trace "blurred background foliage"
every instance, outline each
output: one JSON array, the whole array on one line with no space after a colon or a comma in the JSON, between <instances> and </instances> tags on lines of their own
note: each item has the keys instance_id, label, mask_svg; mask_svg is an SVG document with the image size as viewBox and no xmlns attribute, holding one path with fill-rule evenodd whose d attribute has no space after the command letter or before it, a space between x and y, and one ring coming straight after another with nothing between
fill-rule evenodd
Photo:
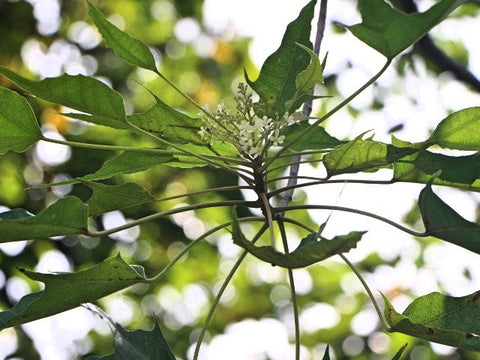
<instances>
[{"instance_id":1,"label":"blurred background foliage","mask_svg":"<svg viewBox=\"0 0 480 360\"><path fill-rule=\"evenodd\" d=\"M144 112L153 102L150 90L172 106L193 115L199 112L150 72L136 69L115 57L112 51L102 46L101 39L89 20L85 2L78 0L58 2L54 0L30 1L0 0L0 64L28 77L38 79L63 73L93 75L107 82L124 95L128 112ZM253 79L258 72L249 57L249 39L230 33L218 34L210 32L203 24L203 0L128 0L104 1L98 0L93 3L115 24L151 46L163 73L200 104L214 107L223 99L229 99L245 68ZM107 238L93 239L74 237L1 245L0 250L0 309L9 308L25 293L39 289L39 285L20 276L16 266L45 271L73 271L88 267L120 251L128 262L144 266L148 275L155 275L190 241L212 226L228 221L230 209L221 208L165 218ZM331 346L336 359L388 359L408 340L413 359L477 359L474 354L465 352L437 355L428 344L399 334L386 335L381 332L370 302L347 267L335 261L329 261L296 272L302 323L302 344L308 349L312 359L319 359L327 343ZM165 336L176 355L183 359L188 357L213 298L239 253L227 233L210 238L197 246L155 286L136 286L100 301L99 305L128 329L152 329L155 318L159 318ZM25 154L8 153L0 158L0 210L21 207L35 214L58 197L73 194L86 201L91 191L83 185L28 189L35 185L77 177L97 171L105 160L114 156L113 152L82 149L69 149L38 144ZM286 272L247 257L224 296L208 330L207 343L219 334L225 333L227 326L251 319L262 329L261 323L275 318L285 323L292 341L293 325ZM220 171L204 168L182 169L159 166L147 171L108 180L109 184L135 181L144 186L158 198L206 189L237 184L237 179ZM133 146L146 140L122 131L74 122L59 114L62 110L57 106L28 97L44 130L51 135L75 141ZM91 226L98 228L111 227L126 219L134 219L175 206L215 200L238 199L244 196L238 191L228 191L145 205L98 217ZM90 325L87 338L64 341L71 346L62 353L60 342L49 344L59 354L67 354L70 359L111 353L115 342L107 329ZM25 359L49 358L38 335L18 326L10 335L13 345L12 356ZM367 274L379 266L394 267L400 258L386 260L372 252L358 267ZM457 43L445 42L450 54L465 64L467 50ZM336 74L330 74L325 81L329 94L338 94L335 84ZM414 226L420 216L413 209L405 219ZM400 73L410 65L406 57L396 64ZM314 225L307 212L298 215L307 224ZM407 289L390 289L389 297L404 293ZM4 78L0 77L0 85L16 88ZM301 203L306 197L299 191L294 200ZM378 108L384 107L380 96L374 104ZM234 347L245 347L240 337ZM421 267L423 259L418 255L417 265Z\"/></svg>"}]
</instances>

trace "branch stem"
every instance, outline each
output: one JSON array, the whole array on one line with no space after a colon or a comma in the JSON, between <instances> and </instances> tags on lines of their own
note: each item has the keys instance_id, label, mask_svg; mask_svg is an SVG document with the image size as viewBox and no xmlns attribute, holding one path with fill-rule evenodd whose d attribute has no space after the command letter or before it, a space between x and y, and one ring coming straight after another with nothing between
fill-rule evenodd
<instances>
[{"instance_id":1,"label":"branch stem","mask_svg":"<svg viewBox=\"0 0 480 360\"><path fill-rule=\"evenodd\" d=\"M310 182L288 186L288 185L279 189L274 190L268 193L267 196L271 197L289 189L291 187L295 187L295 188L327 184L343 183L344 184L358 184L381 185L388 185L393 184L397 181L393 180L368 180L354 179L350 179L324 180L322 179L316 180L313 177L302 177L296 177L299 179L315 180ZM278 181L289 177L282 177L275 179L269 181L269 182Z\"/></svg>"},{"instance_id":2,"label":"branch stem","mask_svg":"<svg viewBox=\"0 0 480 360\"><path fill-rule=\"evenodd\" d=\"M197 360L198 358L201 345L209 324L223 294L231 280L241 264L248 253L247 251L243 251L239 258L237 260L227 276L223 282L221 287L218 292L210 309L206 319L203 325L198 338L194 352L193 360ZM257 241L266 230L268 226L265 223L252 240L253 245Z\"/></svg>"},{"instance_id":3,"label":"branch stem","mask_svg":"<svg viewBox=\"0 0 480 360\"><path fill-rule=\"evenodd\" d=\"M195 245L209 236L216 232L226 228L232 224L232 221L230 221L217 226L213 228L206 232L196 239L190 242L182 251L178 253L172 261L156 275L149 280L150 283L156 282L161 278ZM253 221L257 221L259 219L256 217L246 217L237 220L241 222Z\"/></svg>"},{"instance_id":4,"label":"branch stem","mask_svg":"<svg viewBox=\"0 0 480 360\"><path fill-rule=\"evenodd\" d=\"M98 237L105 236L139 225L152 221L156 220L163 217L187 211L198 210L207 208L227 206L242 206L258 208L261 206L255 201L229 200L231 201L220 201L216 202L192 205L185 206L154 214L138 219L117 227L106 230L101 231L87 232L85 235L92 237Z\"/></svg>"},{"instance_id":5,"label":"branch stem","mask_svg":"<svg viewBox=\"0 0 480 360\"><path fill-rule=\"evenodd\" d=\"M101 144L96 144L62 140L55 139L43 137L39 140L43 141L77 148L83 148L96 150L117 151L125 151L145 153L153 154L176 155L185 155L185 151L180 151L178 150L174 151L166 149L148 148L130 147L113 145ZM250 164L247 161L239 159L213 155L203 155L206 159L213 160L226 161L240 165L247 166Z\"/></svg>"},{"instance_id":6,"label":"branch stem","mask_svg":"<svg viewBox=\"0 0 480 360\"><path fill-rule=\"evenodd\" d=\"M289 281L291 292L291 297L294 319L295 341L295 359L298 360L300 359L300 332L299 315L299 311L296 293L295 282L293 274L293 270L289 268L288 270L287 268ZM278 218L278 224L280 231L283 245L285 254L289 254L289 249L287 236L282 218Z\"/></svg>"},{"instance_id":7,"label":"branch stem","mask_svg":"<svg viewBox=\"0 0 480 360\"><path fill-rule=\"evenodd\" d=\"M271 206L265 193L264 194L263 192L258 194L263 206L269 230L270 243L273 248L275 248L275 238L273 224L273 219L271 210Z\"/></svg>"},{"instance_id":8,"label":"branch stem","mask_svg":"<svg viewBox=\"0 0 480 360\"><path fill-rule=\"evenodd\" d=\"M197 158L207 164L216 167L221 168L238 176L245 180L247 183L251 184L251 180L246 176L238 172L237 169L231 166L213 161L203 155L194 153L194 152L187 150L183 148L179 145L172 143L153 134L127 121L127 123L132 129L132 130L150 137L187 155L192 157Z\"/></svg>"},{"instance_id":9,"label":"branch stem","mask_svg":"<svg viewBox=\"0 0 480 360\"><path fill-rule=\"evenodd\" d=\"M212 119L215 119L213 115L211 114L194 100L188 95L181 90L171 81L164 75L159 71L157 69L156 74L178 93L183 97L189 102L197 108L204 114L208 117Z\"/></svg>"},{"instance_id":10,"label":"branch stem","mask_svg":"<svg viewBox=\"0 0 480 360\"><path fill-rule=\"evenodd\" d=\"M374 296L368 285L363 277L357 269L342 253L338 254L347 265L352 270L359 280L364 288L373 305L381 323L384 330L388 332L391 331L390 327L389 327L384 318L381 310L379 305Z\"/></svg>"},{"instance_id":11,"label":"branch stem","mask_svg":"<svg viewBox=\"0 0 480 360\"><path fill-rule=\"evenodd\" d=\"M177 195L161 198L156 199L153 201L160 202L168 201L172 200L187 197L199 195L207 193L215 192L228 191L241 190L245 190L252 189L252 187L250 186L225 186L223 187L211 188L203 190L188 193Z\"/></svg>"},{"instance_id":12,"label":"branch stem","mask_svg":"<svg viewBox=\"0 0 480 360\"><path fill-rule=\"evenodd\" d=\"M418 232L408 228L393 221L379 215L368 212L363 210L346 207L337 206L333 205L297 205L293 206L289 206L281 208L279 207L273 209L273 214L279 213L283 213L287 211L298 210L316 209L317 210L330 210L346 212L354 213L372 218L388 224L402 231L411 235L419 237L423 237L428 236L428 232Z\"/></svg>"},{"instance_id":13,"label":"branch stem","mask_svg":"<svg viewBox=\"0 0 480 360\"><path fill-rule=\"evenodd\" d=\"M360 281L371 301L379 318L383 328L388 332L392 330L389 327L384 318L380 307L367 283L363 277L357 269L354 264L349 261L342 253L338 254L341 258L354 273ZM297 220L289 218L285 218L284 221L291 223L295 225L304 229L309 232L317 232L314 229L302 223Z\"/></svg>"}]
</instances>

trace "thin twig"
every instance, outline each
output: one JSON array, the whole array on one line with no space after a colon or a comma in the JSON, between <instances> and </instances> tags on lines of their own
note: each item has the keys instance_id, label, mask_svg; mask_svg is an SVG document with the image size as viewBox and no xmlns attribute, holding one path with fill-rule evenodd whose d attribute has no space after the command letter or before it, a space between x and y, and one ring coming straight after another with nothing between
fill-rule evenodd
<instances>
[{"instance_id":1,"label":"thin twig","mask_svg":"<svg viewBox=\"0 0 480 360\"><path fill-rule=\"evenodd\" d=\"M291 296L294 318L295 340L295 359L298 360L300 359L300 335L299 312L297 298L296 294L295 283L293 274L293 270L289 268L288 270L288 274L291 292ZM285 254L289 253L288 241L283 220L278 218L278 224L280 231L283 245Z\"/></svg>"},{"instance_id":2,"label":"thin twig","mask_svg":"<svg viewBox=\"0 0 480 360\"><path fill-rule=\"evenodd\" d=\"M374 296L368 285L363 277L354 265L341 253L337 254L342 258L343 261L347 264L357 277L361 283L370 299L373 305L383 327L386 332L391 331L390 327L389 327L384 318L381 310L379 305Z\"/></svg>"},{"instance_id":3,"label":"thin twig","mask_svg":"<svg viewBox=\"0 0 480 360\"><path fill-rule=\"evenodd\" d=\"M162 202L181 198L199 195L207 193L226 191L243 190L248 190L253 188L250 186L223 186L225 187L221 187L211 188L203 190L187 193L172 196L161 198L157 198L153 200L156 202Z\"/></svg>"},{"instance_id":4,"label":"thin twig","mask_svg":"<svg viewBox=\"0 0 480 360\"><path fill-rule=\"evenodd\" d=\"M404 232L414 236L421 237L425 237L430 235L430 233L426 231L422 232L418 232L379 215L371 213L370 212L358 209L346 207L330 205L310 205L301 205L289 206L281 208L279 207L273 209L273 214L278 213L282 214L287 211L298 210L310 210L314 209L319 210L332 210L337 211L348 212L357 214L373 218L380 221L388 224Z\"/></svg>"},{"instance_id":5,"label":"thin twig","mask_svg":"<svg viewBox=\"0 0 480 360\"><path fill-rule=\"evenodd\" d=\"M193 360L197 360L198 358L201 345L209 324L212 318L216 308L226 288L230 282L233 276L238 269L241 264L248 253L247 251L244 251L237 260L222 284L222 285L218 292L210 309L206 319L203 325L198 338L194 352ZM268 226L265 223L252 240L253 245L257 241L266 230Z\"/></svg>"},{"instance_id":6,"label":"thin twig","mask_svg":"<svg viewBox=\"0 0 480 360\"><path fill-rule=\"evenodd\" d=\"M139 225L167 216L183 212L208 208L226 206L242 206L259 208L261 206L255 201L250 201L232 200L230 201L220 201L216 202L192 205L185 206L158 213L152 214L117 227L106 230L100 231L86 231L84 235L92 237L98 237L105 236Z\"/></svg>"},{"instance_id":7,"label":"thin twig","mask_svg":"<svg viewBox=\"0 0 480 360\"><path fill-rule=\"evenodd\" d=\"M164 276L185 254L191 250L191 248L210 235L214 233L231 225L232 222L230 221L215 227L203 234L199 237L191 242L176 255L174 259L167 264L160 272L149 280L149 282L154 282L158 280Z\"/></svg>"},{"instance_id":8,"label":"thin twig","mask_svg":"<svg viewBox=\"0 0 480 360\"><path fill-rule=\"evenodd\" d=\"M349 179L340 179L334 180L318 179L318 180L313 177L299 176L298 179L313 180L313 181L305 183L293 185L295 188L327 184L343 183L346 184L358 184L381 185L390 185L398 182L394 179L390 180L371 180ZM278 189L274 190L268 193L268 197L271 197L286 190L288 190L288 186ZM282 178L278 178L270 180L270 182L275 181L282 180Z\"/></svg>"},{"instance_id":9,"label":"thin twig","mask_svg":"<svg viewBox=\"0 0 480 360\"><path fill-rule=\"evenodd\" d=\"M271 207L269 203L268 199L265 193L258 193L259 197L263 205L263 207L265 214L264 214L267 221L267 224L269 228L270 245L274 248L275 246L275 240L273 224L273 219L271 211Z\"/></svg>"},{"instance_id":10,"label":"thin twig","mask_svg":"<svg viewBox=\"0 0 480 360\"><path fill-rule=\"evenodd\" d=\"M147 280L151 283L158 280L170 270L183 256L190 251L192 247L216 232L226 228L232 224L232 220L228 222L224 223L213 228L206 232L196 239L190 242L182 251L178 253L172 261L167 264L165 268L163 268L157 275ZM255 217L245 217L237 220L240 222L257 221L261 219Z\"/></svg>"},{"instance_id":11,"label":"thin twig","mask_svg":"<svg viewBox=\"0 0 480 360\"><path fill-rule=\"evenodd\" d=\"M243 179L246 183L251 183L250 178L238 172L238 170L234 167L216 162L208 158L201 154L198 154L189 150L184 149L179 145L170 142L138 126L126 120L126 123L132 130L144 135L151 137L156 140L179 151L184 153L186 156L190 156L198 159L204 162L205 164L220 168L232 173L237 176Z\"/></svg>"},{"instance_id":12,"label":"thin twig","mask_svg":"<svg viewBox=\"0 0 480 360\"><path fill-rule=\"evenodd\" d=\"M354 273L357 277L361 283L370 299L381 322L383 328L387 331L391 331L382 314L380 307L367 283L363 277L353 264L341 253L339 253L340 258L341 258ZM304 229L309 232L315 232L315 230L307 225L302 223L295 219L285 218L284 221L295 225Z\"/></svg>"}]
</instances>

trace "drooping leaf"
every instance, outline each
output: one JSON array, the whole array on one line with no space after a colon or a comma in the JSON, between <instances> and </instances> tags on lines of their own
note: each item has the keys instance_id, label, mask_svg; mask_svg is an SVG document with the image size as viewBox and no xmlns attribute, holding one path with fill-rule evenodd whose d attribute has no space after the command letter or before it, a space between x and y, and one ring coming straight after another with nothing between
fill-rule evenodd
<instances>
[{"instance_id":1,"label":"drooping leaf","mask_svg":"<svg viewBox=\"0 0 480 360\"><path fill-rule=\"evenodd\" d=\"M323 260L340 253L345 253L356 247L356 245L361 239L365 232L360 232L354 231L344 235L336 236L330 240L322 237L318 240L318 233L312 233L302 240L299 246L295 250L288 254L282 253L269 246L256 246L246 239L240 227L239 220L234 216L234 220L232 223L232 234L234 243L243 248L256 257L271 264L287 268L302 268Z\"/></svg>"},{"instance_id":2,"label":"drooping leaf","mask_svg":"<svg viewBox=\"0 0 480 360\"><path fill-rule=\"evenodd\" d=\"M0 242L5 242L21 240L41 239L56 236L81 234L87 232L87 206L81 202L77 197L69 196L58 200L35 216L31 215L24 211L14 210L6 212L0 214Z\"/></svg>"},{"instance_id":3,"label":"drooping leaf","mask_svg":"<svg viewBox=\"0 0 480 360\"><path fill-rule=\"evenodd\" d=\"M19 270L32 280L43 282L45 286L43 291L26 295L12 308L0 313L0 330L8 327L15 326L46 317L77 307L83 303L91 302L135 284L149 282L133 267L129 265L118 255L109 258L91 268L75 273L46 274L33 272L23 269Z\"/></svg>"},{"instance_id":4,"label":"drooping leaf","mask_svg":"<svg viewBox=\"0 0 480 360\"><path fill-rule=\"evenodd\" d=\"M13 91L0 86L0 153L1 155L10 150L18 152L23 152L36 142L42 138L42 134L33 110L25 98Z\"/></svg>"},{"instance_id":5,"label":"drooping leaf","mask_svg":"<svg viewBox=\"0 0 480 360\"><path fill-rule=\"evenodd\" d=\"M330 149L339 145L345 142L338 139L332 136L321 126L316 126L315 128L302 137L290 147L291 150L296 151L313 150ZM281 134L285 136L284 143L288 143L301 134L304 130L311 126L306 122L302 122L286 127Z\"/></svg>"},{"instance_id":6,"label":"drooping leaf","mask_svg":"<svg viewBox=\"0 0 480 360\"><path fill-rule=\"evenodd\" d=\"M89 14L105 40L107 46L111 48L115 53L129 63L149 70L156 71L155 60L147 45L141 41L132 37L118 28L107 20L105 18L102 13L98 10L88 1Z\"/></svg>"},{"instance_id":7,"label":"drooping leaf","mask_svg":"<svg viewBox=\"0 0 480 360\"><path fill-rule=\"evenodd\" d=\"M0 73L7 77L21 88L35 96L47 101L66 106L71 108L92 115L72 114L66 114L66 115L94 123L111 127L122 129L129 128L125 122L125 111L122 96L117 92L95 78L78 75L73 76L65 74L55 78L47 78L37 82L29 80L4 67L0 67Z\"/></svg>"},{"instance_id":8,"label":"drooping leaf","mask_svg":"<svg viewBox=\"0 0 480 360\"><path fill-rule=\"evenodd\" d=\"M262 67L259 76L255 81L251 81L246 73L245 75L246 81L255 91L260 96L260 107L264 114L270 117L274 118L276 114L282 115L287 109L286 104L292 100L296 92L296 79L299 73L306 69L310 61L310 55L304 50L297 45L297 43L310 48L312 47L310 40L311 23L313 16L316 0L312 0L304 7L297 18L288 25L280 46L276 51L267 58ZM291 113L300 105L297 101L290 110Z\"/></svg>"},{"instance_id":9,"label":"drooping leaf","mask_svg":"<svg viewBox=\"0 0 480 360\"><path fill-rule=\"evenodd\" d=\"M140 330L136 330L132 332L126 330L117 323L114 323L114 331L116 347L115 348L115 352L109 355L100 357L89 357L88 360L130 360L128 359L145 360L157 359L166 360L174 360L176 359L169 347L162 333L157 320L154 328L150 331Z\"/></svg>"},{"instance_id":10,"label":"drooping leaf","mask_svg":"<svg viewBox=\"0 0 480 360\"><path fill-rule=\"evenodd\" d=\"M397 181L421 183L425 184L432 180L434 185L442 185L480 192L480 153L466 156L450 156L431 152L423 150L416 153L411 154L395 162L393 165L394 172L393 179ZM394 140L394 143L401 144L400 140Z\"/></svg>"},{"instance_id":11,"label":"drooping leaf","mask_svg":"<svg viewBox=\"0 0 480 360\"><path fill-rule=\"evenodd\" d=\"M88 206L89 216L95 216L110 211L122 209L147 203L154 200L153 196L143 187L135 183L127 183L119 185L107 185L95 182L87 181L81 181L93 190L92 196L88 200L86 203Z\"/></svg>"},{"instance_id":12,"label":"drooping leaf","mask_svg":"<svg viewBox=\"0 0 480 360\"><path fill-rule=\"evenodd\" d=\"M463 218L433 192L431 186L431 182L429 182L424 189L420 192L418 204L426 230L430 235L457 245L474 252L480 255L480 225L469 221Z\"/></svg>"},{"instance_id":13,"label":"drooping leaf","mask_svg":"<svg viewBox=\"0 0 480 360\"><path fill-rule=\"evenodd\" d=\"M127 120L131 123L142 129L173 142L182 144L184 143L205 144L198 133L202 124L202 120L198 118L194 118L175 110L166 104L156 96L156 104L143 113L128 115Z\"/></svg>"},{"instance_id":14,"label":"drooping leaf","mask_svg":"<svg viewBox=\"0 0 480 360\"><path fill-rule=\"evenodd\" d=\"M433 143L445 148L464 150L471 150L480 151L480 107L470 107L451 114L441 121L428 140L427 143Z\"/></svg>"},{"instance_id":15,"label":"drooping leaf","mask_svg":"<svg viewBox=\"0 0 480 360\"><path fill-rule=\"evenodd\" d=\"M370 140L363 140L360 136L355 139L345 144L339 146L324 156L323 161L327 171L328 176L332 176L347 173L354 173L362 171L372 171L387 166L409 154L418 151L417 149L405 147L398 147L383 143Z\"/></svg>"},{"instance_id":16,"label":"drooping leaf","mask_svg":"<svg viewBox=\"0 0 480 360\"><path fill-rule=\"evenodd\" d=\"M360 0L360 11L362 18L362 23L346 27L360 40L381 53L389 59L393 58L398 54L412 45L427 33L431 29L445 18L452 11L466 1L464 0L442 0L438 2L425 12L421 13L406 14L398 10L391 7L388 3L383 0Z\"/></svg>"},{"instance_id":17,"label":"drooping leaf","mask_svg":"<svg viewBox=\"0 0 480 360\"><path fill-rule=\"evenodd\" d=\"M469 350L480 351L480 328L478 320L480 313L479 298L480 300L480 292L476 292L472 294L462 297L453 297L434 292L418 298L413 301L402 314L397 313L392 305L384 295L385 311L385 317L392 330L427 340L447 345Z\"/></svg>"}]
</instances>

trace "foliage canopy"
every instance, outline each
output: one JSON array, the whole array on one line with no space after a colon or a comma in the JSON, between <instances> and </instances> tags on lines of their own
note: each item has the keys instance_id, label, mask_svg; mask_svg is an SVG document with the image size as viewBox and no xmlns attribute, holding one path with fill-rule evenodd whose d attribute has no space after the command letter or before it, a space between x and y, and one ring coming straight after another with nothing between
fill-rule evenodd
<instances>
[{"instance_id":1,"label":"foliage canopy","mask_svg":"<svg viewBox=\"0 0 480 360\"><path fill-rule=\"evenodd\" d=\"M361 244L365 231L356 228L328 239L324 232L329 220L316 225L307 212L317 210L354 214L383 222L416 237L435 237L480 255L480 225L464 218L436 194L432 186L439 185L475 192L480 190L478 164L480 112L478 106L458 110L439 120L431 135L423 141L411 142L392 136L391 143L377 141L368 133L356 134L352 139L337 139L322 126L328 121L335 122L335 114L377 81L399 55L414 44L466 1L440 0L423 13L407 14L382 0L359 0L361 23L344 27L355 37L384 56L386 61L377 73L333 108L321 110L319 116L311 116L311 103L325 97L315 93L323 83L327 57L322 61L310 40L311 28L317 1L311 0L287 27L279 48L267 58L255 80L245 71L245 83L240 83L233 101L222 103L213 112L181 90L159 66L150 47L112 23L92 3L87 2L89 16L105 41L105 45L128 64L148 71L169 86L182 101L172 104L169 98L145 85L145 95L153 98L153 104L140 111L129 112L125 95L93 76L63 74L35 81L5 66L0 66L0 74L19 89L41 101L55 104L63 117L90 124L84 139L73 134L68 141L50 137L40 128L35 109L24 95L0 86L0 154L28 153L37 142L60 144L75 149L77 158L87 162L92 153L109 153L94 158L97 168L85 173L72 174L73 178L32 186L37 191L72 186L79 190L48 203L44 209L10 209L0 214L0 243L24 240L42 241L51 238L111 241L118 233L139 226L143 236L171 244L162 228L169 218L193 213L211 220L208 230L185 244L172 257L164 248L145 266L129 265L110 245L102 259L75 264L81 269L71 273L44 273L18 268L28 279L44 283L44 290L25 295L14 305L0 313L0 329L21 325L78 307L132 286L143 296L160 283L174 281L168 274L178 268L186 255L198 263L198 274L192 272L190 279L201 278L204 264L218 261L207 238L225 232L242 251L213 297L212 304L190 354L196 360L214 314L241 264L249 253L265 264L285 268L289 283L295 333L295 359L300 358L302 340L298 314L302 303L295 290L294 270L314 265L320 270L329 271L319 263L338 255L363 284L384 329L467 350L479 351L478 306L479 292L457 297L435 292L416 298L403 313L398 313L385 294L383 312L358 268L344 255ZM370 184L419 183L423 186L417 201L424 232L413 230L380 215L358 209L326 204L320 199L314 204L292 201L293 192L312 186L337 182ZM98 308L94 311L106 319L115 335L116 346L113 353L102 358L173 359L183 344L162 334L162 319L155 318L153 330L128 331ZM155 174L158 168L174 177L186 176L194 184L200 171L206 176L221 177L225 183L218 187L200 183L193 191L159 197L158 185L140 175L146 170ZM120 225L102 228L99 218L108 212L121 211L138 216ZM380 169L393 169L391 179L364 181L341 176L348 174L374 173ZM309 183L299 182L298 167L301 163L313 163L319 174ZM476 152L459 157L437 153L439 148ZM405 346L391 350L392 359L400 358ZM240 191L249 191L255 195L253 200L244 199ZM336 340L325 336L325 342ZM329 358L328 347L323 356Z\"/></svg>"}]
</instances>

